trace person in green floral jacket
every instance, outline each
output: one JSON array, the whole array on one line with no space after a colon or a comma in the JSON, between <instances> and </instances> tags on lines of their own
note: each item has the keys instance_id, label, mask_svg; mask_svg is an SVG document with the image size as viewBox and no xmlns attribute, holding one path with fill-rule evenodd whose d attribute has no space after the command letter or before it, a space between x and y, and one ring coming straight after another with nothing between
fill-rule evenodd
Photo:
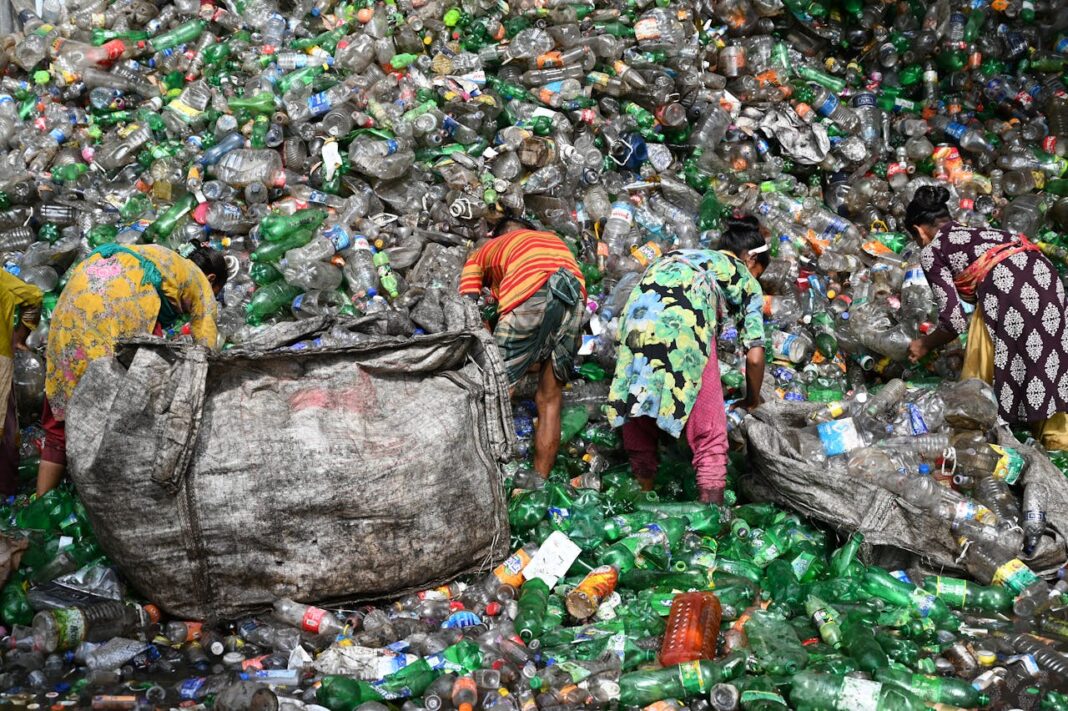
<instances>
[{"instance_id":1,"label":"person in green floral jacket","mask_svg":"<svg viewBox=\"0 0 1068 711\"><path fill-rule=\"evenodd\" d=\"M739 405L749 410L759 405L764 369L763 293L757 279L769 262L768 249L755 218L748 216L729 219L718 250L679 250L668 253L648 267L631 294L621 316L618 359L606 409L610 425L622 428L623 441L633 472L644 489L651 489L658 464L657 446L663 432L677 439L685 432L692 451L701 500L722 503L728 450L726 416L716 350L716 333L726 323L737 325L742 345L747 349L746 368L747 396Z\"/></svg>"}]
</instances>

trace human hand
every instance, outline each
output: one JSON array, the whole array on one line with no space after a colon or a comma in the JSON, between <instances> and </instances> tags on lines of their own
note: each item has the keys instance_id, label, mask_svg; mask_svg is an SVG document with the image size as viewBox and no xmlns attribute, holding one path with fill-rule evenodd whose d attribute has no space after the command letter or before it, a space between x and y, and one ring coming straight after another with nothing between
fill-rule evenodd
<instances>
[{"instance_id":1,"label":"human hand","mask_svg":"<svg viewBox=\"0 0 1068 711\"><path fill-rule=\"evenodd\" d=\"M916 338L911 341L908 348L908 358L910 362L915 363L925 357L931 349L923 338Z\"/></svg>"}]
</instances>

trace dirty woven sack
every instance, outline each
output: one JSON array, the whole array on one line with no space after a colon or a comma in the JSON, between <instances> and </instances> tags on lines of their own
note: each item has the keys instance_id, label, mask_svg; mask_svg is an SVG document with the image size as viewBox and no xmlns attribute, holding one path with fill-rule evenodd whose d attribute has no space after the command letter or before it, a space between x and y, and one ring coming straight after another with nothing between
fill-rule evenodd
<instances>
[{"instance_id":1,"label":"dirty woven sack","mask_svg":"<svg viewBox=\"0 0 1068 711\"><path fill-rule=\"evenodd\" d=\"M117 357L93 362L72 400L68 427L70 471L102 547L139 592L176 617L194 619L231 618L284 597L315 601L366 599L420 589L484 567L504 557L508 540L498 465L509 457L515 442L503 366L486 333L477 328L409 339L375 336L348 347L296 350L284 346L300 335L282 328L278 344L261 337L259 350L235 349L219 355L147 340L126 345ZM324 334L331 325L312 319L308 327Z\"/></svg>"}]
</instances>

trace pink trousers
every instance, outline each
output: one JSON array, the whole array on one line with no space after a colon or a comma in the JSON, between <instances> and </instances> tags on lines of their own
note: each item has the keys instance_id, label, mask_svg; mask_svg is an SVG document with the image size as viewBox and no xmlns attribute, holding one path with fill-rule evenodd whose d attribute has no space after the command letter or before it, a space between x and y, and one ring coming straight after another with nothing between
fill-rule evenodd
<instances>
[{"instance_id":1,"label":"pink trousers","mask_svg":"<svg viewBox=\"0 0 1068 711\"><path fill-rule=\"evenodd\" d=\"M712 356L703 370L701 388L685 426L684 431L693 454L693 462L699 489L723 489L725 484L728 444L726 418L718 360L715 355L715 344L711 345ZM662 433L654 417L642 416L627 419L622 428L622 436L624 448L628 455L632 470L638 478L650 478L655 475L659 463L658 446Z\"/></svg>"}]
</instances>

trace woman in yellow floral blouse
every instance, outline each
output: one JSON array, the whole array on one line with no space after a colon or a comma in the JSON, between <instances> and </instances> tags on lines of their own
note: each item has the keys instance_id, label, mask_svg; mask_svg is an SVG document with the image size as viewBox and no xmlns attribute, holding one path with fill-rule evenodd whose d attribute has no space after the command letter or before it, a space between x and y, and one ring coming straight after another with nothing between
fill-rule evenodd
<instances>
[{"instance_id":1,"label":"woman in yellow floral blouse","mask_svg":"<svg viewBox=\"0 0 1068 711\"><path fill-rule=\"evenodd\" d=\"M156 333L174 324L180 316L187 316L192 337L200 344L214 349L217 339L215 297L225 284L228 272L222 253L200 246L191 246L186 257L164 247L153 245L124 246L110 243L98 249L74 268L52 314L47 348L46 393L42 422L46 434L37 481L37 494L41 495L59 484L66 466L65 416L69 400L90 361L113 355L117 342L123 339Z\"/></svg>"},{"instance_id":2,"label":"woman in yellow floral blouse","mask_svg":"<svg viewBox=\"0 0 1068 711\"><path fill-rule=\"evenodd\" d=\"M667 253L647 269L633 291L620 319L620 341L616 368L606 408L609 424L622 428L623 443L633 471L643 489L651 489L658 465L657 446L663 432L677 439L684 433L691 448L701 501L719 503L723 502L728 444L726 418L716 351L716 334L725 321L739 324L742 345L747 349L747 398L741 405L749 410L759 404L764 367L763 293L757 279L770 259L755 217L729 219L718 250L681 250Z\"/></svg>"}]
</instances>

